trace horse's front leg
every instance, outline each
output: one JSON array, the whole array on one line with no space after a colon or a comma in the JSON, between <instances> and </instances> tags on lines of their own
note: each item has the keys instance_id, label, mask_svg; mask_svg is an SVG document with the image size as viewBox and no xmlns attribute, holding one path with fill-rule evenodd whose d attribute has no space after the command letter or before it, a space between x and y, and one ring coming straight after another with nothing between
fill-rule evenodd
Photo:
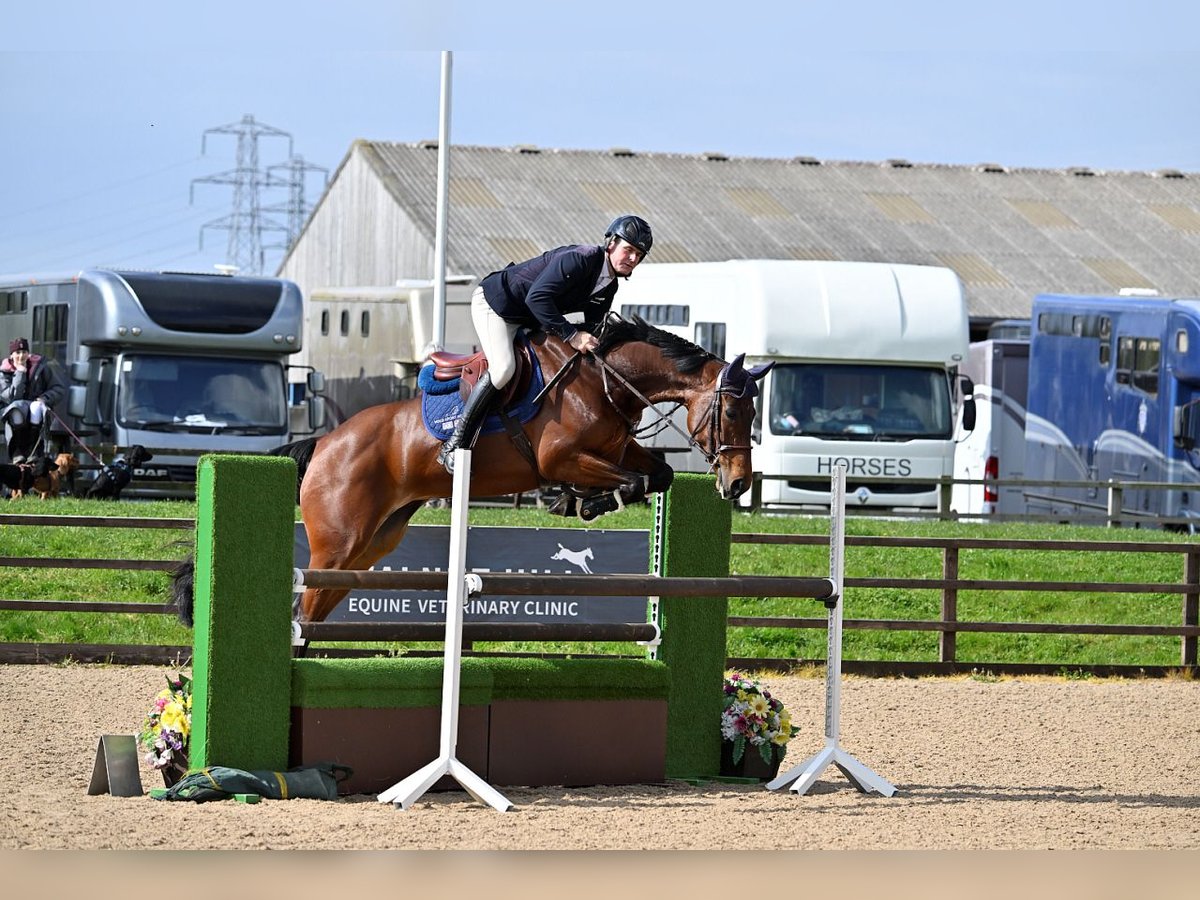
<instances>
[{"instance_id":1,"label":"horse's front leg","mask_svg":"<svg viewBox=\"0 0 1200 900\"><path fill-rule=\"evenodd\" d=\"M618 464L594 453L580 453L566 466L555 469L554 478L595 492L559 511L567 515L570 507L577 507L580 517L586 521L621 508L628 503L640 501L655 490L662 490L670 484L673 473L669 466L639 446L631 443Z\"/></svg>"},{"instance_id":2,"label":"horse's front leg","mask_svg":"<svg viewBox=\"0 0 1200 900\"><path fill-rule=\"evenodd\" d=\"M581 518L588 520L623 507L629 504L646 500L650 494L663 492L669 488L674 476L673 468L661 458L638 444L630 442L620 463L629 471L638 476L610 493L603 493L585 499L580 505Z\"/></svg>"},{"instance_id":3,"label":"horse's front leg","mask_svg":"<svg viewBox=\"0 0 1200 900\"><path fill-rule=\"evenodd\" d=\"M642 496L634 499L645 499L646 495L663 492L669 488L673 480L674 470L665 460L635 442L630 442L621 463L629 470L641 473L648 477L642 482L645 486Z\"/></svg>"}]
</instances>

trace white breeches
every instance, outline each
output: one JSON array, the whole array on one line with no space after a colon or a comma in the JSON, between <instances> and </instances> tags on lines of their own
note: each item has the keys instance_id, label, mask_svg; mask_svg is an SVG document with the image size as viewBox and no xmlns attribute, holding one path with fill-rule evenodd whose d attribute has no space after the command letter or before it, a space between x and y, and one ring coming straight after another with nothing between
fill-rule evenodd
<instances>
[{"instance_id":1,"label":"white breeches","mask_svg":"<svg viewBox=\"0 0 1200 900\"><path fill-rule=\"evenodd\" d=\"M488 305L481 287L477 287L472 294L471 303L472 320L481 346L488 360L488 368L492 384L496 388L503 388L515 374L516 364L513 349L513 343L520 325L508 322L501 317Z\"/></svg>"}]
</instances>

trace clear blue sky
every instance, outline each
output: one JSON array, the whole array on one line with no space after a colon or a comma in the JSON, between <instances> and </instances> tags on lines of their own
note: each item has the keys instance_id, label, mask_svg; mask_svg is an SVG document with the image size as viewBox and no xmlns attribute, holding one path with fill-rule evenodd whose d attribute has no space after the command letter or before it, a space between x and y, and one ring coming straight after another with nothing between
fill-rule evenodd
<instances>
[{"instance_id":1,"label":"clear blue sky","mask_svg":"<svg viewBox=\"0 0 1200 900\"><path fill-rule=\"evenodd\" d=\"M245 115L292 135L294 152L333 173L356 138L405 142L437 137L441 48L454 51L451 141L457 143L693 153L716 150L735 155L971 164L989 160L1013 166L1200 170L1200 8L1154 2L1035 3L1021 0L969 9L938 2L844 4L842 13L811 2L578 4L563 12L556 4L512 2L485 7L449 0L439 4L370 0L185 6L131 0L119 7L70 1L0 12L0 166L0 273L45 271L98 265L206 269L225 261L229 232L200 226L233 212L231 187L193 183L234 168L235 137L213 134L200 154L204 130L237 123ZM288 141L265 137L259 145L262 166L286 160ZM312 176L307 199L318 199L323 183Z\"/></svg>"}]
</instances>

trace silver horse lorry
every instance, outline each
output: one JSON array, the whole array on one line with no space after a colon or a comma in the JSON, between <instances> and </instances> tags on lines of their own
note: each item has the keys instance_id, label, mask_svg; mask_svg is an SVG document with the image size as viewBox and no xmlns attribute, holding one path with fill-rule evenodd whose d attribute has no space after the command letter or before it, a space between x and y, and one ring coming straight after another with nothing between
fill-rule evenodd
<instances>
[{"instance_id":1,"label":"silver horse lorry","mask_svg":"<svg viewBox=\"0 0 1200 900\"><path fill-rule=\"evenodd\" d=\"M75 491L82 494L104 465L139 444L151 452L153 459L136 471L125 495L146 498L192 498L197 460L205 452L263 453L324 425L323 375L310 371L304 382L306 399L290 402L299 391L289 385L289 359L301 349L303 306L300 288L287 280L225 275L90 269L66 274L0 278L0 341L27 336L33 352L48 358L69 386L67 400L50 416L54 449L73 452L80 463Z\"/></svg>"}]
</instances>

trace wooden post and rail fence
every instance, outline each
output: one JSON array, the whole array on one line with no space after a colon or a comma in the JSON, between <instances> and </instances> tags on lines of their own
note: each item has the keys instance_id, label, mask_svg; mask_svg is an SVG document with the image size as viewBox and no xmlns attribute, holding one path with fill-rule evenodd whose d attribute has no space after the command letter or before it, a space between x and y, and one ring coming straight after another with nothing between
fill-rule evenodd
<instances>
[{"instance_id":1,"label":"wooden post and rail fence","mask_svg":"<svg viewBox=\"0 0 1200 900\"><path fill-rule=\"evenodd\" d=\"M847 516L872 516L884 514L894 517L943 521L1057 523L1069 519L1074 523L1105 525L1110 528L1133 527L1169 527L1190 531L1200 525L1200 519L1188 516L1168 516L1126 505L1130 494L1145 498L1154 492L1200 490L1200 484L1185 484L1177 482L1104 480L1075 481L1033 479L966 479L947 476L928 480L929 487L937 486L938 508L885 510L879 507L847 505ZM956 486L997 491L1019 489L1026 507L1019 512L1005 513L963 512L954 509L953 497ZM746 511L762 511L762 486L765 481L786 481L795 476L756 474L747 501ZM885 477L853 475L849 477L850 487L894 484L896 480ZM776 514L813 514L815 508L803 506L770 506L769 511ZM1041 509L1052 505L1070 512L1051 512ZM1065 489L1087 496L1070 497L1062 494Z\"/></svg>"},{"instance_id":2,"label":"wooden post and rail fence","mask_svg":"<svg viewBox=\"0 0 1200 900\"><path fill-rule=\"evenodd\" d=\"M845 660L846 672L932 674L981 669L1010 672L1050 672L1066 668L1100 674L1162 674L1174 669L1195 669L1200 631L1200 545L1165 542L846 536L848 555L858 546L940 550L942 561L940 578L846 577L847 605L853 610L855 589L937 590L941 598L939 619L844 619L847 630L919 631L939 633L938 659L912 663ZM1005 663L958 659L957 635L980 632L1079 635L1131 635L1179 637L1179 666L1106 666ZM962 592L1031 591L1099 595L1164 594L1180 596L1179 624L1113 624L971 621L959 619L958 598ZM1042 581L959 578L961 554L989 550L1175 554L1181 557L1180 578L1176 582ZM0 663L109 662L128 664L177 664L191 653L188 646L0 642ZM463 636L466 641L636 641L648 638L653 625L559 625L465 623ZM440 624L346 625L319 623L306 626L305 636L315 641L438 641L444 631ZM191 530L192 519L0 514L0 525L37 527L140 528ZM2 597L0 611L176 615L171 604L91 600L37 600ZM178 561L0 556L0 572L7 568L101 569L172 572ZM730 627L826 628L825 617L735 616L727 618ZM825 545L828 539L822 535L734 533L730 536L734 544ZM616 594L652 594L646 582L654 576L609 576ZM513 591L551 592L539 576L493 575ZM730 665L777 669L820 660L730 659ZM373 572L339 573L351 586L369 586ZM330 648L319 649L329 655L364 655L377 652L368 648ZM697 596L709 593L706 579L698 577L692 587ZM428 573L433 581L444 587L445 573ZM570 595L570 587L555 583L553 592Z\"/></svg>"}]
</instances>

